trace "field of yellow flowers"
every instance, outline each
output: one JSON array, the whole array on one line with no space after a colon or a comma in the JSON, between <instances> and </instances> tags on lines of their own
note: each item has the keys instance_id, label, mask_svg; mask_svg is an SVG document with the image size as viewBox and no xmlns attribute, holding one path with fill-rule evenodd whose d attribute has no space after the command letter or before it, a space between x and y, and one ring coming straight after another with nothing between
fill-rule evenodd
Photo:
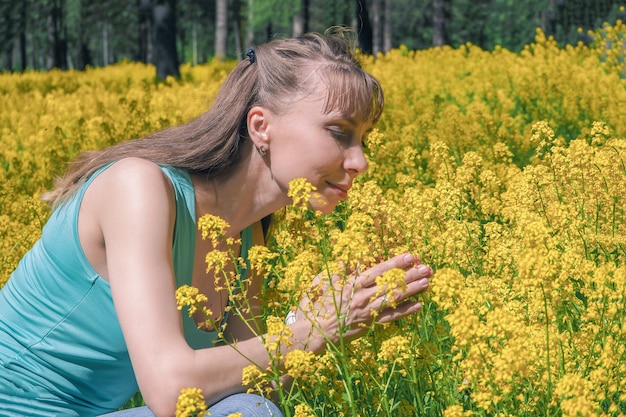
<instances>
[{"instance_id":1,"label":"field of yellow flowers","mask_svg":"<svg viewBox=\"0 0 626 417\"><path fill-rule=\"evenodd\" d=\"M280 319L309 288L312 278L321 271L335 271L339 260L346 266L367 265L404 251L415 252L436 271L421 314L393 325L374 326L365 338L332 346L320 357L297 350L284 358L295 383L278 389L278 396L287 416L626 416L626 67L624 63L625 26L619 22L596 32L594 44L561 47L538 31L536 41L517 54L501 48L489 52L472 45L416 51L399 48L379 57L362 56L363 65L382 82L386 95L385 114L366 145L371 168L331 216L315 216L296 204L281 214L269 250L258 249L251 254L251 267L266 277L265 319L274 344L289 331ZM182 67L182 79L155 83L152 67L126 62L110 67L77 72L0 74L0 287L9 277L20 258L36 240L50 211L38 198L64 170L68 160L81 151L102 147L190 119L205 109L234 62ZM250 368L242 375L246 382L262 390L266 381L279 378L276 370Z\"/></svg>"}]
</instances>

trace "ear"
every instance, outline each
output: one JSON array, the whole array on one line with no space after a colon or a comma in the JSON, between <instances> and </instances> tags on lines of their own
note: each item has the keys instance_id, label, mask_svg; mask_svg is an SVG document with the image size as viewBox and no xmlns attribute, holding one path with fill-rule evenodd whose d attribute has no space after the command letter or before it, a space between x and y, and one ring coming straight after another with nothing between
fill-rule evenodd
<instances>
[{"instance_id":1,"label":"ear","mask_svg":"<svg viewBox=\"0 0 626 417\"><path fill-rule=\"evenodd\" d=\"M271 118L271 111L265 107L259 106L254 106L249 111L247 117L247 126L249 138L257 149L262 148L269 149L269 140L268 129Z\"/></svg>"}]
</instances>

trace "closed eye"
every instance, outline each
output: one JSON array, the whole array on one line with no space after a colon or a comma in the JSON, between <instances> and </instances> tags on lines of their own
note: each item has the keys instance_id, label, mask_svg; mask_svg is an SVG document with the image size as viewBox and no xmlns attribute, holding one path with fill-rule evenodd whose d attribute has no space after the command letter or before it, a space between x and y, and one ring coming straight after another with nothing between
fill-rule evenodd
<instances>
[{"instance_id":1,"label":"closed eye","mask_svg":"<svg viewBox=\"0 0 626 417\"><path fill-rule=\"evenodd\" d=\"M346 141L350 139L350 135L341 130L330 128L328 129L332 137L340 141Z\"/></svg>"}]
</instances>

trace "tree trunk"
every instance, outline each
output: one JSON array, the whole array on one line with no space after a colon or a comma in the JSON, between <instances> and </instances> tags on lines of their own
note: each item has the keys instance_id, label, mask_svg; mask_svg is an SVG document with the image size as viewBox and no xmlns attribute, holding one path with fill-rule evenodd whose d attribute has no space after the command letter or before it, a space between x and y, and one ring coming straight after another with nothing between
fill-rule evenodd
<instances>
[{"instance_id":1,"label":"tree trunk","mask_svg":"<svg viewBox=\"0 0 626 417\"><path fill-rule=\"evenodd\" d=\"M227 0L216 0L216 21L215 44L215 58L218 60L223 61L226 56L227 39L228 31L228 13Z\"/></svg>"},{"instance_id":2,"label":"tree trunk","mask_svg":"<svg viewBox=\"0 0 626 417\"><path fill-rule=\"evenodd\" d=\"M248 11L247 22L248 22L245 42L246 48L252 47L254 44L254 30L252 22L254 21L253 4L253 0L248 0L248 4L247 7Z\"/></svg>"},{"instance_id":3,"label":"tree trunk","mask_svg":"<svg viewBox=\"0 0 626 417\"><path fill-rule=\"evenodd\" d=\"M151 38L151 9L150 0L138 0L137 4L138 10L138 49L137 56L139 61L145 63L151 62L150 50Z\"/></svg>"},{"instance_id":4,"label":"tree trunk","mask_svg":"<svg viewBox=\"0 0 626 417\"><path fill-rule=\"evenodd\" d=\"M242 42L242 27L241 4L241 0L233 0L232 7L233 16L232 14L233 30L235 46L235 56L240 59L243 55L242 54L243 47Z\"/></svg>"},{"instance_id":5,"label":"tree trunk","mask_svg":"<svg viewBox=\"0 0 626 417\"><path fill-rule=\"evenodd\" d=\"M372 12L372 51L374 55L378 54L381 50L381 19L380 0L372 0L371 10Z\"/></svg>"},{"instance_id":6,"label":"tree trunk","mask_svg":"<svg viewBox=\"0 0 626 417\"><path fill-rule=\"evenodd\" d=\"M446 28L446 20L447 7L446 0L433 0L433 19L432 23L433 27L433 46L438 47L446 45L448 41L447 37Z\"/></svg>"},{"instance_id":7,"label":"tree trunk","mask_svg":"<svg viewBox=\"0 0 626 417\"><path fill-rule=\"evenodd\" d=\"M176 0L157 0L154 5L153 10L154 32L154 61L157 72L157 79L162 80L169 76L179 78L180 76L176 42L176 21L175 17L176 11Z\"/></svg>"},{"instance_id":8,"label":"tree trunk","mask_svg":"<svg viewBox=\"0 0 626 417\"><path fill-rule=\"evenodd\" d=\"M372 52L373 41L372 28L365 0L356 0L356 10L357 30L360 49L367 54L371 54Z\"/></svg>"},{"instance_id":9,"label":"tree trunk","mask_svg":"<svg viewBox=\"0 0 626 417\"><path fill-rule=\"evenodd\" d=\"M106 22L102 22L102 52L103 66L105 66L109 65L109 54L108 37L109 39L108 32L108 27Z\"/></svg>"},{"instance_id":10,"label":"tree trunk","mask_svg":"<svg viewBox=\"0 0 626 417\"><path fill-rule=\"evenodd\" d=\"M4 63L0 66L9 71L13 71L13 60L14 38L14 18L13 14L6 10L1 10L5 13L4 20L4 39L2 39L2 43L0 45L0 53L4 54Z\"/></svg>"},{"instance_id":11,"label":"tree trunk","mask_svg":"<svg viewBox=\"0 0 626 417\"><path fill-rule=\"evenodd\" d=\"M383 36L383 51L387 52L392 49L392 13L391 0L384 0L384 13Z\"/></svg>"},{"instance_id":12,"label":"tree trunk","mask_svg":"<svg viewBox=\"0 0 626 417\"><path fill-rule=\"evenodd\" d=\"M559 19L559 11L563 6L565 0L549 0L549 10L541 12L541 24L542 30L546 36L555 36L557 31L557 23Z\"/></svg>"},{"instance_id":13,"label":"tree trunk","mask_svg":"<svg viewBox=\"0 0 626 417\"><path fill-rule=\"evenodd\" d=\"M24 72L27 67L26 39L27 12L27 7L26 0L21 0L20 21L19 46L21 66L21 71Z\"/></svg>"},{"instance_id":14,"label":"tree trunk","mask_svg":"<svg viewBox=\"0 0 626 417\"><path fill-rule=\"evenodd\" d=\"M293 36L296 37L308 32L309 30L309 0L300 0L300 6L298 10L294 16L293 23Z\"/></svg>"},{"instance_id":15,"label":"tree trunk","mask_svg":"<svg viewBox=\"0 0 626 417\"><path fill-rule=\"evenodd\" d=\"M48 41L50 49L50 53L48 57L48 68L58 68L63 70L67 70L67 43L63 36L65 23L64 20L64 0L53 0L48 19Z\"/></svg>"}]
</instances>

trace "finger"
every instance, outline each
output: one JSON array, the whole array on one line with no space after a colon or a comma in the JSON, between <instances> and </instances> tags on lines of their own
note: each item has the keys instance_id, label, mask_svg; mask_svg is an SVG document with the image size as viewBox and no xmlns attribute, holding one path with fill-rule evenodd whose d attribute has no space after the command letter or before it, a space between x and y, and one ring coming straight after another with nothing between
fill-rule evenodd
<instances>
[{"instance_id":1,"label":"finger","mask_svg":"<svg viewBox=\"0 0 626 417\"><path fill-rule=\"evenodd\" d=\"M379 296L375 295L381 293L379 292L373 295L371 299L372 304L372 308L380 311L381 310L389 308L397 308L398 304L415 295L428 289L429 285L429 279L425 277L408 283L405 292L399 289L395 289L391 291L387 291Z\"/></svg>"},{"instance_id":2,"label":"finger","mask_svg":"<svg viewBox=\"0 0 626 417\"><path fill-rule=\"evenodd\" d=\"M376 321L380 323L387 323L392 322L404 317L417 313L422 307L422 302L411 300L413 301L406 301L399 305L393 309L386 309L381 311L377 317Z\"/></svg>"},{"instance_id":3,"label":"finger","mask_svg":"<svg viewBox=\"0 0 626 417\"><path fill-rule=\"evenodd\" d=\"M371 268L365 271L360 275L359 284L363 287L368 287L374 285L376 277L393 268L399 268L404 269L413 266L418 265L420 261L418 258L411 254L406 253L401 255L396 256L388 260L378 264Z\"/></svg>"},{"instance_id":4,"label":"finger","mask_svg":"<svg viewBox=\"0 0 626 417\"><path fill-rule=\"evenodd\" d=\"M433 274L432 268L427 265L420 264L406 271L405 277L405 282L409 283L415 281L426 278L430 278Z\"/></svg>"}]
</instances>

